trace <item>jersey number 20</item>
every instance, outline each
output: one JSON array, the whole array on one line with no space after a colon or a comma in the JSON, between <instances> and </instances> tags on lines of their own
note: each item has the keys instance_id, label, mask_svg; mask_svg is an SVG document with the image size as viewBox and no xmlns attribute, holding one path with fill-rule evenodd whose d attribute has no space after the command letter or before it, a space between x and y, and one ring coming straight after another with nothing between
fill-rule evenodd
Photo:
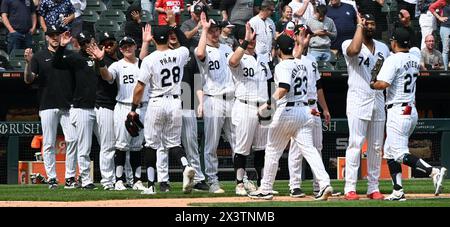
<instances>
[{"instance_id":1,"label":"jersey number 20","mask_svg":"<svg viewBox=\"0 0 450 227\"><path fill-rule=\"evenodd\" d=\"M173 75L172 79L173 81L173 83L178 83L180 80L180 68L177 66L175 66L171 71L168 69L163 69L160 74L162 75L162 79L161 81L162 87L172 86L172 82L170 82L171 75Z\"/></svg>"}]
</instances>

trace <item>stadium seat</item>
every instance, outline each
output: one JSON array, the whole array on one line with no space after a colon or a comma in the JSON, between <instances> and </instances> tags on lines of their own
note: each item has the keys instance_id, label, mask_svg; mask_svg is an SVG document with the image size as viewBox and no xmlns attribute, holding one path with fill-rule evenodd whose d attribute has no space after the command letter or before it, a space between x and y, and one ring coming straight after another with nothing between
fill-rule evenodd
<instances>
[{"instance_id":1,"label":"stadium seat","mask_svg":"<svg viewBox=\"0 0 450 227\"><path fill-rule=\"evenodd\" d=\"M85 10L93 10L99 12L107 10L107 8L105 4L102 1L98 0L87 0L87 4Z\"/></svg>"},{"instance_id":2,"label":"stadium seat","mask_svg":"<svg viewBox=\"0 0 450 227\"><path fill-rule=\"evenodd\" d=\"M152 19L150 15L150 12L145 10L142 10L142 14L141 18L142 22L146 22L147 23L152 21Z\"/></svg>"},{"instance_id":3,"label":"stadium seat","mask_svg":"<svg viewBox=\"0 0 450 227\"><path fill-rule=\"evenodd\" d=\"M329 62L325 61L317 61L318 65L319 71L323 70L326 71L330 71L334 70L334 69L333 65Z\"/></svg>"},{"instance_id":4,"label":"stadium seat","mask_svg":"<svg viewBox=\"0 0 450 227\"><path fill-rule=\"evenodd\" d=\"M93 10L85 10L83 13L82 17L83 21L90 22L95 22L99 20L100 18L99 13L98 15L97 11Z\"/></svg>"},{"instance_id":5,"label":"stadium seat","mask_svg":"<svg viewBox=\"0 0 450 227\"><path fill-rule=\"evenodd\" d=\"M347 70L347 65L345 60L343 57L339 59L336 62L336 64L335 69L338 70Z\"/></svg>"},{"instance_id":6,"label":"stadium seat","mask_svg":"<svg viewBox=\"0 0 450 227\"><path fill-rule=\"evenodd\" d=\"M109 9L116 9L124 11L126 11L130 5L126 0L110 0L107 7Z\"/></svg>"},{"instance_id":7,"label":"stadium seat","mask_svg":"<svg viewBox=\"0 0 450 227\"><path fill-rule=\"evenodd\" d=\"M98 20L94 25L94 26L96 33L98 32L102 32L106 31L111 32L116 32L120 30L120 27L118 23L110 20Z\"/></svg>"},{"instance_id":8,"label":"stadium seat","mask_svg":"<svg viewBox=\"0 0 450 227\"><path fill-rule=\"evenodd\" d=\"M100 17L101 20L110 20L115 22L122 23L126 21L126 17L124 13L121 10L117 9L112 9L102 12L101 16Z\"/></svg>"},{"instance_id":9,"label":"stadium seat","mask_svg":"<svg viewBox=\"0 0 450 227\"><path fill-rule=\"evenodd\" d=\"M24 70L25 69L25 65L26 63L24 59L11 59L9 62L12 67L14 67L15 70L20 71Z\"/></svg>"},{"instance_id":10,"label":"stadium seat","mask_svg":"<svg viewBox=\"0 0 450 227\"><path fill-rule=\"evenodd\" d=\"M10 60L23 60L24 58L24 51L26 50L22 49L13 49L10 54Z\"/></svg>"}]
</instances>

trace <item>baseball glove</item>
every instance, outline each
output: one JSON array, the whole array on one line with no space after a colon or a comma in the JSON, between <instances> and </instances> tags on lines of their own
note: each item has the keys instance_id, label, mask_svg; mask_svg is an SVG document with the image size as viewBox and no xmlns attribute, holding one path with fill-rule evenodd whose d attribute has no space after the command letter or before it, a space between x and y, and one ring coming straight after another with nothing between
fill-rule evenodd
<instances>
[{"instance_id":1,"label":"baseball glove","mask_svg":"<svg viewBox=\"0 0 450 227\"><path fill-rule=\"evenodd\" d=\"M139 118L139 114L131 114L131 111L127 116L127 118L125 122L125 126L128 132L132 137L136 137L139 135L139 131L145 127L143 125Z\"/></svg>"}]
</instances>

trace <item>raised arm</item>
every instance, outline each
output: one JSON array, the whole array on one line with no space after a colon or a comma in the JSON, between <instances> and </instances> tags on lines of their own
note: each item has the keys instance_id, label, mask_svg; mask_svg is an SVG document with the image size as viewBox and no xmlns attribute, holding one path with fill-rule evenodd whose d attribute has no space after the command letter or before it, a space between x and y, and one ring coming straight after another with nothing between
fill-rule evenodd
<instances>
[{"instance_id":1,"label":"raised arm","mask_svg":"<svg viewBox=\"0 0 450 227\"><path fill-rule=\"evenodd\" d=\"M361 50L363 41L363 34L366 20L363 18L358 14L357 17L357 22L358 22L354 37L353 38L350 44L347 48L347 50L345 50L348 56L351 57L355 56L359 54Z\"/></svg>"},{"instance_id":2,"label":"raised arm","mask_svg":"<svg viewBox=\"0 0 450 227\"><path fill-rule=\"evenodd\" d=\"M207 36L207 34L211 25L211 22L206 20L206 15L203 11L201 14L201 23L203 28L202 32L197 49L196 48L195 54L200 61L202 61L205 59L206 55Z\"/></svg>"},{"instance_id":3,"label":"raised arm","mask_svg":"<svg viewBox=\"0 0 450 227\"><path fill-rule=\"evenodd\" d=\"M31 63L33 55L33 52L31 48L27 48L24 52L24 56L26 63L24 73L24 82L27 84L31 84L34 80L36 76L31 70Z\"/></svg>"},{"instance_id":4,"label":"raised arm","mask_svg":"<svg viewBox=\"0 0 450 227\"><path fill-rule=\"evenodd\" d=\"M246 26L246 30L245 37L243 43L238 46L240 47L238 47L230 58L229 63L230 66L234 68L238 66L245 52L245 50L249 42L253 40L256 35L256 34L254 31L252 32L251 28L249 23L247 21Z\"/></svg>"},{"instance_id":5,"label":"raised arm","mask_svg":"<svg viewBox=\"0 0 450 227\"><path fill-rule=\"evenodd\" d=\"M142 44L141 49L139 55L139 59L143 59L149 54L148 47L151 43L153 39L153 37L151 31L151 26L150 24L146 24L145 27L142 28Z\"/></svg>"}]
</instances>

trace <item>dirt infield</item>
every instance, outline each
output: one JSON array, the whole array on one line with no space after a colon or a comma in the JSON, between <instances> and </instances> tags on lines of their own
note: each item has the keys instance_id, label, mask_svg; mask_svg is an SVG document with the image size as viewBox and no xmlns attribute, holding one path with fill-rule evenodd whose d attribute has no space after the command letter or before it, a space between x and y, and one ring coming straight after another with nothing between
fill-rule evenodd
<instances>
[{"instance_id":1,"label":"dirt infield","mask_svg":"<svg viewBox=\"0 0 450 227\"><path fill-rule=\"evenodd\" d=\"M122 200L112 200L90 201L64 202L40 201L0 201L0 207L187 207L193 203L239 203L264 201L262 200L253 200L247 197L216 197L212 198L184 198L162 199L144 199ZM275 196L272 201L287 201L285 202L293 201L314 201L313 197L309 196L302 198L292 198L288 196ZM406 194L407 199L436 198L433 194ZM338 201L339 200L344 200L343 196L330 197L330 200ZM450 194L441 194L438 198L450 198ZM367 199L365 197L361 200Z\"/></svg>"}]
</instances>

